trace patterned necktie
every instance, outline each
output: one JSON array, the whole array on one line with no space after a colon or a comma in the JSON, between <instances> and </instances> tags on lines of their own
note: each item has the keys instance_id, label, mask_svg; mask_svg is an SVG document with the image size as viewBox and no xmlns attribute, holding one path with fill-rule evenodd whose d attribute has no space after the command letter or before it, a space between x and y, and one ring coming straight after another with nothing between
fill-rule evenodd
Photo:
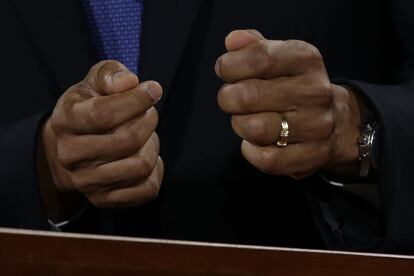
<instances>
[{"instance_id":1,"label":"patterned necktie","mask_svg":"<svg viewBox=\"0 0 414 276\"><path fill-rule=\"evenodd\" d=\"M119 61L129 68L133 73L138 73L138 69L140 50L141 20L143 8L143 0L83 0L83 4L85 11L88 25L92 35L92 39L95 44L100 59L111 59Z\"/></svg>"}]
</instances>

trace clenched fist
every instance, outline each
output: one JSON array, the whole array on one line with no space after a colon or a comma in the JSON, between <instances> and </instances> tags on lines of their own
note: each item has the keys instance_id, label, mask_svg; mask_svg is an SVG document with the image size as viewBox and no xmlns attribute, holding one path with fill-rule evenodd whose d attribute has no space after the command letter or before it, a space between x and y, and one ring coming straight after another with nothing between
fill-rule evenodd
<instances>
[{"instance_id":1,"label":"clenched fist","mask_svg":"<svg viewBox=\"0 0 414 276\"><path fill-rule=\"evenodd\" d=\"M128 207L138 205L153 199L157 196L163 177L163 163L159 155L159 141L157 135L154 131L157 125L158 119L157 111L153 106L162 97L162 89L158 83L152 82L139 83L138 78L120 63L113 61L103 61L92 67L85 79L67 90L60 98L51 116L46 122L42 131L42 141L45 155L55 187L60 191L78 191L97 207Z\"/></svg>"},{"instance_id":2,"label":"clenched fist","mask_svg":"<svg viewBox=\"0 0 414 276\"><path fill-rule=\"evenodd\" d=\"M360 110L360 102L352 92L343 87L331 83L327 74L321 54L315 47L305 42L292 40L286 41L266 40L258 31L248 30L246 31L234 31L227 36L225 41L228 52L218 59L216 65L216 74L226 82L219 91L218 98L219 105L224 111L232 114L232 125L234 130L243 140L241 148L243 155L249 162L262 171L270 174L289 175L295 178L302 178L322 169L335 171L358 163L358 139L361 125ZM276 146L276 141L280 140L283 116L288 123L289 131L287 147Z\"/></svg>"}]
</instances>

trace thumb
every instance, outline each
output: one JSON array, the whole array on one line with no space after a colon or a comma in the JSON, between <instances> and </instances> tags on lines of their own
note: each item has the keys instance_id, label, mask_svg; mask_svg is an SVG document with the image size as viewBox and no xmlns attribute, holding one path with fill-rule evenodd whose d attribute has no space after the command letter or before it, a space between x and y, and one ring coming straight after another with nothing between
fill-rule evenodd
<instances>
[{"instance_id":1,"label":"thumb","mask_svg":"<svg viewBox=\"0 0 414 276\"><path fill-rule=\"evenodd\" d=\"M85 80L90 88L95 92L101 95L107 95L125 92L137 86L139 83L138 77L133 73L126 67L121 63L116 61L110 60L106 60L98 63L91 68L86 77Z\"/></svg>"},{"instance_id":2,"label":"thumb","mask_svg":"<svg viewBox=\"0 0 414 276\"><path fill-rule=\"evenodd\" d=\"M246 47L252 43L257 41L260 40L264 39L263 35L259 32L257 30L251 29L248 29L244 30L236 30L231 32L225 39L225 45L227 50L230 51L235 51L243 48Z\"/></svg>"}]
</instances>

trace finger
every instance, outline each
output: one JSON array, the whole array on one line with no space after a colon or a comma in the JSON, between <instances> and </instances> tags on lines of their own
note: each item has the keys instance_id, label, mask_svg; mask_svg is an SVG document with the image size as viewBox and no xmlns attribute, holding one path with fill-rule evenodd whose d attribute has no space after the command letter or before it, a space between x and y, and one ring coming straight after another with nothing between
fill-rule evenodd
<instances>
[{"instance_id":1,"label":"finger","mask_svg":"<svg viewBox=\"0 0 414 276\"><path fill-rule=\"evenodd\" d=\"M158 138L155 133L148 141L140 151L133 155L123 159L99 165L95 167L94 166L81 169L73 173L72 181L75 187L80 191L84 193L94 193L98 191L123 188L130 186L150 176L157 162L159 151L159 143Z\"/></svg>"},{"instance_id":2,"label":"finger","mask_svg":"<svg viewBox=\"0 0 414 276\"><path fill-rule=\"evenodd\" d=\"M298 104L303 101L309 88L305 88L294 78L277 78L279 79L267 80L251 79L247 80L243 80L233 84L226 84L221 87L218 94L218 101L219 105L223 111L234 114L244 114L262 112L270 112L274 111L281 112L295 110Z\"/></svg>"},{"instance_id":3,"label":"finger","mask_svg":"<svg viewBox=\"0 0 414 276\"><path fill-rule=\"evenodd\" d=\"M275 112L266 112L264 113L259 113L243 115L236 115L232 116L232 125L233 129L238 136L243 139L253 144L262 146L275 144L280 134L281 128L281 118L279 114ZM293 125L293 118L297 117L295 112L289 112L284 115L287 117L289 122L289 126ZM291 143L297 142L297 137L296 133L290 132L289 135L288 142Z\"/></svg>"},{"instance_id":4,"label":"finger","mask_svg":"<svg viewBox=\"0 0 414 276\"><path fill-rule=\"evenodd\" d=\"M135 153L145 144L156 128L158 121L158 114L155 108L151 108L140 116L117 127L109 133L101 134L74 135L70 134L59 137L57 147L58 159L63 166L71 171L90 163L95 164L101 164L124 158Z\"/></svg>"},{"instance_id":5,"label":"finger","mask_svg":"<svg viewBox=\"0 0 414 276\"><path fill-rule=\"evenodd\" d=\"M157 82L151 81L142 83L133 89L122 93L107 96L93 97L88 99L74 104L69 117L70 128L77 134L92 133L99 133L110 130L117 126L138 116L152 107L159 100L162 95L162 88Z\"/></svg>"},{"instance_id":6,"label":"finger","mask_svg":"<svg viewBox=\"0 0 414 276\"><path fill-rule=\"evenodd\" d=\"M131 89L138 85L139 83L138 77L122 64L119 62L112 60L106 60L98 63L91 68L84 80L91 90L103 95L107 95L112 94L123 92Z\"/></svg>"},{"instance_id":7,"label":"finger","mask_svg":"<svg viewBox=\"0 0 414 276\"><path fill-rule=\"evenodd\" d=\"M254 166L263 172L268 174L279 175L289 175L311 173L315 171L325 163L329 155L329 147L324 144L318 143L302 143L290 144L286 147L268 146L262 147L251 144L247 141L243 141L241 148L243 156Z\"/></svg>"},{"instance_id":8,"label":"finger","mask_svg":"<svg viewBox=\"0 0 414 276\"><path fill-rule=\"evenodd\" d=\"M255 42L264 38L262 34L256 30L252 29L248 29L244 30L237 30L230 32L225 39L225 45L227 50L230 51L235 51L245 47L249 45L254 42Z\"/></svg>"},{"instance_id":9,"label":"finger","mask_svg":"<svg viewBox=\"0 0 414 276\"><path fill-rule=\"evenodd\" d=\"M292 40L285 41L267 40L264 39L250 44L250 45L237 51L228 52L220 57L217 62L217 75L225 81L232 83L239 80L255 78L258 79L266 79L283 76L292 76L304 73L313 68L324 69L323 60L317 48L305 42Z\"/></svg>"},{"instance_id":10,"label":"finger","mask_svg":"<svg viewBox=\"0 0 414 276\"><path fill-rule=\"evenodd\" d=\"M159 157L157 163L152 173L146 180L139 182L135 185L130 187L119 189L112 190L99 193L89 196L89 200L96 206L99 208L122 208L133 207L141 205L156 198L159 192L163 177L164 169L163 161Z\"/></svg>"},{"instance_id":11,"label":"finger","mask_svg":"<svg viewBox=\"0 0 414 276\"><path fill-rule=\"evenodd\" d=\"M317 109L310 110L287 112L284 115L288 123L289 131L288 143L304 143L325 141L329 140L334 130L335 125L333 116L331 112L327 112ZM266 112L262 113L258 113L242 115L236 115L232 116L232 126L237 135L250 143L262 146L275 144L280 135L282 122L280 114L275 112Z\"/></svg>"}]
</instances>

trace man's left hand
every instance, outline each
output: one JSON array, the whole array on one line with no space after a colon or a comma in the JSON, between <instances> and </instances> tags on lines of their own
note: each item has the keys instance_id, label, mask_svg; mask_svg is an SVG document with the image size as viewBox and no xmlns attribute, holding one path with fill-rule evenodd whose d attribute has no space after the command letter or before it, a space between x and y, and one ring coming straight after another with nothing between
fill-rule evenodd
<instances>
[{"instance_id":1,"label":"man's left hand","mask_svg":"<svg viewBox=\"0 0 414 276\"><path fill-rule=\"evenodd\" d=\"M331 83L325 68L323 58L316 47L303 41L293 40L283 41L266 39L254 29L230 32L225 41L228 52L221 56L217 61L215 70L217 75L226 82L219 91L218 100L221 109L232 114L232 128L243 140L241 147L242 153L249 162L265 173L280 175L288 175L298 179L308 176L321 169L335 171L358 163L358 138L360 134L361 120L360 103L353 92L343 87ZM276 146L280 133L283 113L289 126L288 146L284 147Z\"/></svg>"}]
</instances>

